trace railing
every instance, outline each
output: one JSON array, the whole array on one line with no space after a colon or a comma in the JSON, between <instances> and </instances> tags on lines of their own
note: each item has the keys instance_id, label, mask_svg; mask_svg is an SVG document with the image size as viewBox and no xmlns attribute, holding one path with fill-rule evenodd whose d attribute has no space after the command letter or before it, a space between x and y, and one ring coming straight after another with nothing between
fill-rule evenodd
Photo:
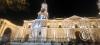
<instances>
[{"instance_id":1,"label":"railing","mask_svg":"<svg viewBox=\"0 0 100 45\"><path fill-rule=\"evenodd\" d=\"M31 39L25 39L23 40L23 38L18 38L16 40L12 40L12 39L9 40L10 42L69 42L69 41L67 41L67 38L55 38L55 39L58 39L58 40L54 40L54 38L38 38L38 39L32 39L32 38ZM77 41L77 39L70 39L70 41ZM1 42L5 40L2 40L2 38L0 38L0 42ZM78 40L80 40L80 41L85 41L81 39L78 39ZM58 41L59 40L59 41Z\"/></svg>"},{"instance_id":2,"label":"railing","mask_svg":"<svg viewBox=\"0 0 100 45\"><path fill-rule=\"evenodd\" d=\"M71 40L67 42L68 41L60 42L50 41L46 40L48 41L43 41L42 39L42 42L40 37L38 40L33 40L31 39L27 41L23 41L22 43L21 39L22 41L22 38L18 38L18 40L10 41L10 44L13 45L20 45L18 44L22 45L26 44L24 45L30 45L28 44L33 45L39 45L37 44L44 45L71 45L69 44L74 45L84 45L88 44L91 45L96 44L100 44L100 42L93 42L89 41L91 42L87 41L84 41L75 39L71 39ZM0 39L0 44L5 43L9 43L7 42L2 42ZM61 38L57 38L55 39L59 39ZM44 37L43 39L45 39ZM51 37L50 39L52 39ZM49 39L49 38L48 37L48 39ZM31 40L31 41L30 42L30 40Z\"/></svg>"}]
</instances>

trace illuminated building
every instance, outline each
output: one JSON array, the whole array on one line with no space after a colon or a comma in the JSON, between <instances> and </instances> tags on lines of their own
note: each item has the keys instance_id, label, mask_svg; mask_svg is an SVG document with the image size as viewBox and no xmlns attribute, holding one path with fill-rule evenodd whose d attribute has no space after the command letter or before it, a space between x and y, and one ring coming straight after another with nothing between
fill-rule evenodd
<instances>
[{"instance_id":1,"label":"illuminated building","mask_svg":"<svg viewBox=\"0 0 100 45\"><path fill-rule=\"evenodd\" d=\"M85 40L83 41L88 40L91 38L94 42L95 41L98 39L94 38L96 37L94 36L100 34L98 33L98 34L94 32L98 32L99 32L100 26L99 22L100 24L100 19L96 18L88 17L81 17L74 15L71 17L63 19L63 18L48 19L48 15L49 17L47 10L47 4L46 3L42 3L42 6L40 12L39 11L37 19L33 20L28 21L30 20L25 20L24 26L26 26L26 29L30 30L29 33L30 37L29 38L34 40L35 41L41 40L39 41L43 40L41 41L47 41L62 42L68 42L69 41L78 38L74 35L77 35L75 34L78 30L80 32L81 38L84 38L81 40ZM44 12L41 11L45 10L44 11ZM91 34L96 34L94 35ZM43 7L44 5L44 9ZM96 36L98 37L100 36L98 36Z\"/></svg>"},{"instance_id":2,"label":"illuminated building","mask_svg":"<svg viewBox=\"0 0 100 45\"><path fill-rule=\"evenodd\" d=\"M21 41L25 41L27 38L27 41L34 41L49 42L69 42L69 41L77 39L76 32L80 32L78 36L84 41L91 40L94 42L98 41L99 42L100 37L99 33L100 35L99 31L100 33L100 19L98 18L82 17L81 17L74 15L72 17L66 18L65 19L61 18L50 19L47 17L49 17L47 8L48 8L46 3L42 3L41 9L39 13L38 12L38 17L34 20L24 20L24 22L23 26L17 26L8 21L4 19L1 19L0 22L1 23L0 28L0 37L3 37L5 33L6 29L10 28L10 32L12 32L8 34L11 34L10 39L9 37L10 41L14 41L16 40Z\"/></svg>"}]
</instances>

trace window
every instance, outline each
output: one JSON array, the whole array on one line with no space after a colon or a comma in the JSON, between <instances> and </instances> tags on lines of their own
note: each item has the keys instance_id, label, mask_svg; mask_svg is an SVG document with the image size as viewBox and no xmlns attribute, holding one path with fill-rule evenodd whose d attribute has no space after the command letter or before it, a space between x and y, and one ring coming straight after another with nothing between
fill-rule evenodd
<instances>
[{"instance_id":1,"label":"window","mask_svg":"<svg viewBox=\"0 0 100 45\"><path fill-rule=\"evenodd\" d=\"M50 28L49 24L47 27L48 28Z\"/></svg>"},{"instance_id":2,"label":"window","mask_svg":"<svg viewBox=\"0 0 100 45\"><path fill-rule=\"evenodd\" d=\"M30 26L29 24L28 28L32 27Z\"/></svg>"},{"instance_id":3,"label":"window","mask_svg":"<svg viewBox=\"0 0 100 45\"><path fill-rule=\"evenodd\" d=\"M78 28L77 24L76 26L75 24L75 28Z\"/></svg>"},{"instance_id":4,"label":"window","mask_svg":"<svg viewBox=\"0 0 100 45\"><path fill-rule=\"evenodd\" d=\"M59 25L59 28L61 28L61 25Z\"/></svg>"},{"instance_id":5,"label":"window","mask_svg":"<svg viewBox=\"0 0 100 45\"><path fill-rule=\"evenodd\" d=\"M41 35L41 32L39 32L39 35Z\"/></svg>"}]
</instances>

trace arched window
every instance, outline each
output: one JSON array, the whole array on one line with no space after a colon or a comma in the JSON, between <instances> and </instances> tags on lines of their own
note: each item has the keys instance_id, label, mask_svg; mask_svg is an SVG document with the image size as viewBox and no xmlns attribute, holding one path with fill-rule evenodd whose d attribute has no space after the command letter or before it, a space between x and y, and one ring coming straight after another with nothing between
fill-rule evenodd
<instances>
[{"instance_id":1,"label":"arched window","mask_svg":"<svg viewBox=\"0 0 100 45\"><path fill-rule=\"evenodd\" d=\"M29 25L28 28L31 28L31 25Z\"/></svg>"},{"instance_id":2,"label":"arched window","mask_svg":"<svg viewBox=\"0 0 100 45\"><path fill-rule=\"evenodd\" d=\"M48 28L50 28L49 24L47 27Z\"/></svg>"},{"instance_id":3,"label":"arched window","mask_svg":"<svg viewBox=\"0 0 100 45\"><path fill-rule=\"evenodd\" d=\"M75 28L78 28L77 24L76 26L75 24Z\"/></svg>"},{"instance_id":4,"label":"arched window","mask_svg":"<svg viewBox=\"0 0 100 45\"><path fill-rule=\"evenodd\" d=\"M59 28L61 28L61 25L59 25Z\"/></svg>"},{"instance_id":5,"label":"arched window","mask_svg":"<svg viewBox=\"0 0 100 45\"><path fill-rule=\"evenodd\" d=\"M39 35L41 35L41 31L40 30Z\"/></svg>"}]
</instances>

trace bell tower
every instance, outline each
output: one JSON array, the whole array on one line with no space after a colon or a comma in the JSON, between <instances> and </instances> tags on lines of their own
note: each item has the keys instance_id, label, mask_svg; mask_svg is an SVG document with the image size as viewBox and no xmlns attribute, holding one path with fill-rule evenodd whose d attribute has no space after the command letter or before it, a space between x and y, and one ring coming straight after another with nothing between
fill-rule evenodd
<instances>
[{"instance_id":1,"label":"bell tower","mask_svg":"<svg viewBox=\"0 0 100 45\"><path fill-rule=\"evenodd\" d=\"M48 19L48 8L47 10L48 7L46 1L47 0L43 0L45 1L41 4L41 8L39 12L38 13L37 19L35 19L35 20L32 24L32 32L31 30L32 34L32 38L33 36L35 40L36 39L35 41L40 41L45 38L46 34L43 33L46 33L47 30L45 29L47 29L46 24L48 23L46 23Z\"/></svg>"},{"instance_id":2,"label":"bell tower","mask_svg":"<svg viewBox=\"0 0 100 45\"><path fill-rule=\"evenodd\" d=\"M38 11L38 15L37 19L48 19L48 6L46 2L46 0L43 0L45 1L41 4L41 8L39 12Z\"/></svg>"}]
</instances>

